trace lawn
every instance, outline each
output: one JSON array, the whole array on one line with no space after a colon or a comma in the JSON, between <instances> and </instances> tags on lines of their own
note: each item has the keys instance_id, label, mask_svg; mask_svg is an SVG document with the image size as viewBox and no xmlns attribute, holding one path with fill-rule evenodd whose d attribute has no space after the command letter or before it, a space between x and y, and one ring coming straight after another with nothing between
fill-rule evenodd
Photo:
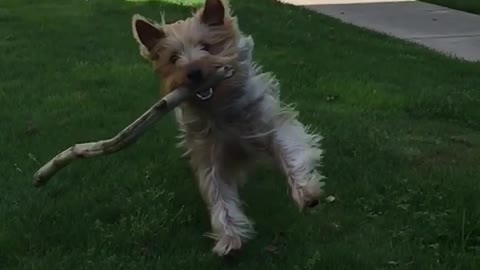
<instances>
[{"instance_id":1,"label":"lawn","mask_svg":"<svg viewBox=\"0 0 480 270\"><path fill-rule=\"evenodd\" d=\"M473 13L480 14L480 1L476 0L423 0L423 1L451 8L465 11Z\"/></svg>"},{"instance_id":2,"label":"lawn","mask_svg":"<svg viewBox=\"0 0 480 270\"><path fill-rule=\"evenodd\" d=\"M45 162L64 148L74 143L110 137L148 108L159 97L158 80L141 56L131 35L130 18L136 12L159 19L163 12L168 22L190 15L195 1L182 5L178 1L62 0L1 0L0 8L0 269L165 269L275 269L296 270L319 269L480 269L480 65L450 59L418 46L359 29L296 7L282 5L272 0L233 0L232 5L244 32L252 35L256 43L255 56L260 64L276 74L281 83L283 100L297 104L302 120L321 131L324 136L325 160L323 171L328 176L327 194L336 197L335 202L325 203L308 215L299 214L287 193L287 184L278 172L265 167L254 172L242 193L248 215L255 221L258 234L235 259L225 260L211 255L212 241L202 235L209 230L208 218L186 161L175 147L177 133L172 117L164 120L132 147L112 156L80 161L65 169L41 190L31 187L31 175Z\"/></svg>"}]
</instances>

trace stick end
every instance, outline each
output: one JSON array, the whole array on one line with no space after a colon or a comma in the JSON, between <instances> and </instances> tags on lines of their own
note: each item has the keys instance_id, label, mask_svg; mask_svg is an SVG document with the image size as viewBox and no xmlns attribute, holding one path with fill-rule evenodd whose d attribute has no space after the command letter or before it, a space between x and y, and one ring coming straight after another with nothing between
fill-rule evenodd
<instances>
[{"instance_id":1,"label":"stick end","mask_svg":"<svg viewBox=\"0 0 480 270\"><path fill-rule=\"evenodd\" d=\"M33 177L33 180L32 185L36 188L38 188L44 186L46 183L46 179L43 178L39 176L37 172Z\"/></svg>"}]
</instances>

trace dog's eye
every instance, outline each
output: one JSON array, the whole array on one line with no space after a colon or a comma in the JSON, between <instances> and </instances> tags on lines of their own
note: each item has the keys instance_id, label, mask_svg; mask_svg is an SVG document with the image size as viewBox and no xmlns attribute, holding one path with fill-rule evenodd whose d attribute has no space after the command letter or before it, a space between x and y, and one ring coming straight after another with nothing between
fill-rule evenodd
<instances>
[{"instance_id":1,"label":"dog's eye","mask_svg":"<svg viewBox=\"0 0 480 270\"><path fill-rule=\"evenodd\" d=\"M209 52L210 50L210 45L206 43L201 43L200 46L202 50Z\"/></svg>"},{"instance_id":2,"label":"dog's eye","mask_svg":"<svg viewBox=\"0 0 480 270\"><path fill-rule=\"evenodd\" d=\"M178 54L177 53L173 53L170 57L169 61L173 64L175 64L179 58Z\"/></svg>"}]
</instances>

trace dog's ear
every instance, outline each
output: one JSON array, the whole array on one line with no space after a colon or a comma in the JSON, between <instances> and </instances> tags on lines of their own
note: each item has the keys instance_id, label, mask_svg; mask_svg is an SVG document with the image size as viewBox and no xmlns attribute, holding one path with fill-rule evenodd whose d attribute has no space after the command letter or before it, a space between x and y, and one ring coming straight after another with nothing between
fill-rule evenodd
<instances>
[{"instance_id":1,"label":"dog's ear","mask_svg":"<svg viewBox=\"0 0 480 270\"><path fill-rule=\"evenodd\" d=\"M224 23L225 13L225 9L224 5L221 0L206 0L201 18L202 22L210 26L223 25Z\"/></svg>"},{"instance_id":2,"label":"dog's ear","mask_svg":"<svg viewBox=\"0 0 480 270\"><path fill-rule=\"evenodd\" d=\"M141 47L141 51L142 55L146 56L145 53L151 53L152 49L156 46L161 39L165 38L165 33L160 29L143 17L141 15L135 14L132 19L132 29L134 37ZM148 51L146 52L142 48L142 47Z\"/></svg>"}]
</instances>

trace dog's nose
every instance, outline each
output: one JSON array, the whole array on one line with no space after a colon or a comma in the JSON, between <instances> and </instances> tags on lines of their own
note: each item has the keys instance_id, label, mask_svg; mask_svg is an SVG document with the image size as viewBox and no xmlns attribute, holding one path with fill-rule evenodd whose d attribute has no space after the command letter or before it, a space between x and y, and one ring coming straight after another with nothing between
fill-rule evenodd
<instances>
[{"instance_id":1,"label":"dog's nose","mask_svg":"<svg viewBox=\"0 0 480 270\"><path fill-rule=\"evenodd\" d=\"M200 82L203 78L203 74L201 70L199 69L192 69L194 70L190 70L187 74L187 77L190 81L195 82Z\"/></svg>"}]
</instances>

